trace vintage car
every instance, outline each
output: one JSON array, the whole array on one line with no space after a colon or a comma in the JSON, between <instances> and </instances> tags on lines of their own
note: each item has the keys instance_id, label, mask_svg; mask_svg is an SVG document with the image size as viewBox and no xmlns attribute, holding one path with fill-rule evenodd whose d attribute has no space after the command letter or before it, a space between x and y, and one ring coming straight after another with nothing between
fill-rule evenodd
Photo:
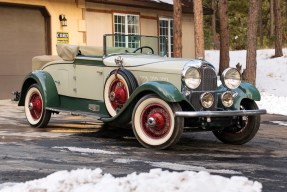
<instances>
[{"instance_id":1,"label":"vintage car","mask_svg":"<svg viewBox=\"0 0 287 192\"><path fill-rule=\"evenodd\" d=\"M172 146L178 142L184 130L195 131L212 131L215 136L224 143L235 144L244 144L254 137L260 126L260 115L267 112L263 109L258 109L255 101L260 101L260 93L253 85L241 81L241 73L235 68L229 68L224 71L220 78L218 78L214 66L205 60L199 60L166 57L166 45L165 40L158 37L131 35L113 35L104 35L103 47L64 45L57 45L58 56L40 56L33 58L33 71L25 77L18 106L24 106L26 117L31 127L43 127L47 126L52 113L67 112L86 115L93 115L104 123L125 126L128 122L132 124L134 135L141 144L148 148L162 149Z\"/></svg>"}]
</instances>

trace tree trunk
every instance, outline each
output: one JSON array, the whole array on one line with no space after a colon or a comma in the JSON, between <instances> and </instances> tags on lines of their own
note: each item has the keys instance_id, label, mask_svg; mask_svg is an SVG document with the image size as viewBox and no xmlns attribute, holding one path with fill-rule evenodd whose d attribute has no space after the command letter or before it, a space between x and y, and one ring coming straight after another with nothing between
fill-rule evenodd
<instances>
[{"instance_id":1,"label":"tree trunk","mask_svg":"<svg viewBox=\"0 0 287 192\"><path fill-rule=\"evenodd\" d=\"M217 50L218 48L219 50L219 41L216 30L216 16L217 10L218 4L217 6L216 0L212 0L212 7L213 11L212 18L212 33L213 49Z\"/></svg>"},{"instance_id":2,"label":"tree trunk","mask_svg":"<svg viewBox=\"0 0 287 192\"><path fill-rule=\"evenodd\" d=\"M182 1L180 0L173 0L174 4L174 9L173 13L174 21L174 57L182 57Z\"/></svg>"},{"instance_id":3,"label":"tree trunk","mask_svg":"<svg viewBox=\"0 0 287 192\"><path fill-rule=\"evenodd\" d=\"M280 0L272 0L274 1L274 5L275 21L275 56L273 57L279 57L283 56L282 45L282 22Z\"/></svg>"},{"instance_id":4,"label":"tree trunk","mask_svg":"<svg viewBox=\"0 0 287 192\"><path fill-rule=\"evenodd\" d=\"M220 27L220 59L219 74L223 74L222 73L225 69L229 67L229 34L228 23L227 8L228 10L227 4L227 0L219 0L219 9Z\"/></svg>"},{"instance_id":5,"label":"tree trunk","mask_svg":"<svg viewBox=\"0 0 287 192\"><path fill-rule=\"evenodd\" d=\"M257 64L256 59L257 39L257 32L259 13L259 4L260 4L258 0L249 0L249 13L248 20L247 39L247 52L246 65L246 69L243 74L243 79L250 83L255 85L256 81L256 74Z\"/></svg>"},{"instance_id":6,"label":"tree trunk","mask_svg":"<svg viewBox=\"0 0 287 192\"><path fill-rule=\"evenodd\" d=\"M262 16L262 0L258 0L259 11L258 14L258 31L260 39L259 43L261 48L263 47L263 31Z\"/></svg>"},{"instance_id":7,"label":"tree trunk","mask_svg":"<svg viewBox=\"0 0 287 192\"><path fill-rule=\"evenodd\" d=\"M273 9L274 5L274 0L270 0L270 36L273 36L274 34L274 7Z\"/></svg>"},{"instance_id":8,"label":"tree trunk","mask_svg":"<svg viewBox=\"0 0 287 192\"><path fill-rule=\"evenodd\" d=\"M198 58L204 58L204 40L203 23L203 13L202 0L194 0L193 3L194 17L195 35L195 57Z\"/></svg>"}]
</instances>

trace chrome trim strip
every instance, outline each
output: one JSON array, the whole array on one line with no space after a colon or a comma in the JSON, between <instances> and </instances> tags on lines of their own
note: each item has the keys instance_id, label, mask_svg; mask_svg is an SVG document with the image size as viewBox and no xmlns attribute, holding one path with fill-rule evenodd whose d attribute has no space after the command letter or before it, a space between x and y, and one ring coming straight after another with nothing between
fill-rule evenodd
<instances>
[{"instance_id":1,"label":"chrome trim strip","mask_svg":"<svg viewBox=\"0 0 287 192\"><path fill-rule=\"evenodd\" d=\"M74 59L88 60L97 61L103 61L103 58L87 57L83 56L78 56Z\"/></svg>"},{"instance_id":2,"label":"chrome trim strip","mask_svg":"<svg viewBox=\"0 0 287 192\"><path fill-rule=\"evenodd\" d=\"M184 111L180 111L175 113L175 116L178 117L219 117L236 116L249 116L262 114L266 114L268 112L264 109L259 109L261 110L243 110L217 111L187 111L189 112Z\"/></svg>"}]
</instances>

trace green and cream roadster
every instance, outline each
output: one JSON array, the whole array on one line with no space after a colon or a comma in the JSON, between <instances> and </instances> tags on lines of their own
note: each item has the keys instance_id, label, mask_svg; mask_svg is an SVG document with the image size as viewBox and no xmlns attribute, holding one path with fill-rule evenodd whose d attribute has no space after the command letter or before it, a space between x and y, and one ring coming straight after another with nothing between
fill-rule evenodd
<instances>
[{"instance_id":1,"label":"green and cream roadster","mask_svg":"<svg viewBox=\"0 0 287 192\"><path fill-rule=\"evenodd\" d=\"M24 106L26 117L32 127L46 127L52 114L65 111L85 115L93 115L98 119L107 124L111 123L124 126L131 122L135 136L142 145L148 148L164 149L177 143L184 130L195 131L212 131L215 136L224 143L235 144L244 144L254 137L260 126L260 115L266 113L266 110L258 108L255 102L260 100L260 93L254 86L246 82L242 82L240 72L234 68L227 68L218 79L214 66L208 62L203 60L184 59L166 57L166 46L165 39L157 37L129 35L104 35L103 47L64 45L57 45L58 56L40 56L33 58L33 71L25 77L18 106Z\"/></svg>"}]
</instances>

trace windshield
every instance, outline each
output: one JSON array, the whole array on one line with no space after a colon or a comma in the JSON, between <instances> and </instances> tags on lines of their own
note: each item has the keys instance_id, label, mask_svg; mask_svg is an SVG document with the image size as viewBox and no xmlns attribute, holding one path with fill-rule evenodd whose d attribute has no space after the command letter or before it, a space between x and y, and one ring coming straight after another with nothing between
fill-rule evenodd
<instances>
[{"instance_id":1,"label":"windshield","mask_svg":"<svg viewBox=\"0 0 287 192\"><path fill-rule=\"evenodd\" d=\"M109 34L104 36L104 55L117 54L121 53L122 54L127 54L131 53L138 54L152 54L156 55L165 56L167 51L166 39L162 37L151 36L131 35L113 34Z\"/></svg>"}]
</instances>

